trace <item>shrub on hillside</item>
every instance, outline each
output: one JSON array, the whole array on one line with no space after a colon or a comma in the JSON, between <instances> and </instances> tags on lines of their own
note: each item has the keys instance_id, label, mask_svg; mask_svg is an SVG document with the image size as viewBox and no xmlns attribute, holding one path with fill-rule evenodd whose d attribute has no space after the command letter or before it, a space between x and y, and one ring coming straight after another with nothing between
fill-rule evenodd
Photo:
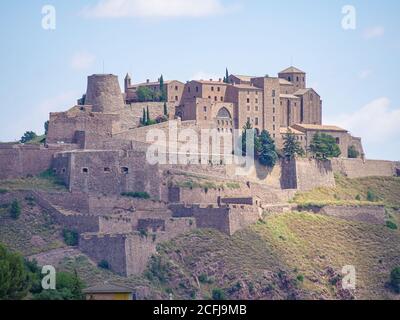
<instances>
[{"instance_id":1,"label":"shrub on hillside","mask_svg":"<svg viewBox=\"0 0 400 320\"><path fill-rule=\"evenodd\" d=\"M147 199L151 198L150 197L150 195L146 192L124 192L120 194L123 196L130 197L134 198Z\"/></svg>"},{"instance_id":2,"label":"shrub on hillside","mask_svg":"<svg viewBox=\"0 0 400 320\"><path fill-rule=\"evenodd\" d=\"M371 202L375 202L379 199L378 198L372 190L368 190L367 195L367 200Z\"/></svg>"},{"instance_id":3,"label":"shrub on hillside","mask_svg":"<svg viewBox=\"0 0 400 320\"><path fill-rule=\"evenodd\" d=\"M212 299L215 300L226 300L226 296L224 291L223 290L219 288L216 288L212 290Z\"/></svg>"},{"instance_id":4,"label":"shrub on hillside","mask_svg":"<svg viewBox=\"0 0 400 320\"><path fill-rule=\"evenodd\" d=\"M18 300L23 298L27 295L30 284L29 274L26 269L24 265L24 261L22 257L18 254L10 251L0 243L0 300Z\"/></svg>"},{"instance_id":5,"label":"shrub on hillside","mask_svg":"<svg viewBox=\"0 0 400 320\"><path fill-rule=\"evenodd\" d=\"M73 230L64 229L63 231L63 235L64 241L68 246L77 246L79 242L79 236L77 232Z\"/></svg>"},{"instance_id":6,"label":"shrub on hillside","mask_svg":"<svg viewBox=\"0 0 400 320\"><path fill-rule=\"evenodd\" d=\"M390 283L393 289L396 293L400 293L400 267L397 267L393 269L390 276Z\"/></svg>"},{"instance_id":7,"label":"shrub on hillside","mask_svg":"<svg viewBox=\"0 0 400 320\"><path fill-rule=\"evenodd\" d=\"M74 273L62 272L57 272L56 277L56 290L42 290L40 293L32 295L34 300L84 300L84 295L82 291L84 284L78 276L76 270Z\"/></svg>"},{"instance_id":8,"label":"shrub on hillside","mask_svg":"<svg viewBox=\"0 0 400 320\"><path fill-rule=\"evenodd\" d=\"M391 229L394 230L396 230L398 228L396 224L393 222L389 220L390 221L386 221L386 226Z\"/></svg>"},{"instance_id":9,"label":"shrub on hillside","mask_svg":"<svg viewBox=\"0 0 400 320\"><path fill-rule=\"evenodd\" d=\"M15 219L16 220L18 219L21 213L21 206L18 200L15 199L12 203L11 206L10 210L10 214L11 218Z\"/></svg>"}]
</instances>

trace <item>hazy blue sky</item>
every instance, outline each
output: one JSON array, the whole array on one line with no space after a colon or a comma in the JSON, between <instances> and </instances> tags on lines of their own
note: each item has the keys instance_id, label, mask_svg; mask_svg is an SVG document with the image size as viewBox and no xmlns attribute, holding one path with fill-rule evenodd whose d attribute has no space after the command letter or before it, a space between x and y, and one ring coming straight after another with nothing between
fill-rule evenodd
<instances>
[{"instance_id":1,"label":"hazy blue sky","mask_svg":"<svg viewBox=\"0 0 400 320\"><path fill-rule=\"evenodd\" d=\"M308 86L315 88L323 98L324 123L344 126L357 136L362 136L368 158L400 160L400 78L400 1L361 1L311 0L283 1L247 0L104 0L70 1L62 0L1 1L0 40L1 100L0 141L17 140L27 129L41 133L49 112L64 110L72 106L86 88L86 75L103 72L104 61L105 72L119 75L121 82L127 71L131 73L134 83L148 78L154 80L162 73L164 78L184 81L194 78L222 77L227 66L231 73L276 76L277 72L293 64L308 73ZM56 10L56 30L42 29L42 6L52 4ZM342 8L346 4L356 8L356 30L342 29Z\"/></svg>"}]
</instances>

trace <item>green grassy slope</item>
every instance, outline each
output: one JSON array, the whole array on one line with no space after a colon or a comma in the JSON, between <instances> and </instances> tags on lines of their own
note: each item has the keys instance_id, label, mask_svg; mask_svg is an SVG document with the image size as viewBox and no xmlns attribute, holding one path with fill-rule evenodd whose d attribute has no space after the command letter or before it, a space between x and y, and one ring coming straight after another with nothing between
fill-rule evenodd
<instances>
[{"instance_id":1,"label":"green grassy slope","mask_svg":"<svg viewBox=\"0 0 400 320\"><path fill-rule=\"evenodd\" d=\"M305 213L288 213L268 217L265 221L237 233L232 238L218 232L203 230L190 233L160 246L158 258L153 259L146 274L151 279L154 286L167 293L172 292L177 298L209 298L212 294L212 290L218 288L223 290L228 298L261 299L340 299L346 297L334 283L335 275L340 275L343 266L354 265L357 273L357 288L353 294L356 299L390 299L395 297L385 286L392 268L400 263L400 234L398 230L393 231L386 227L346 221L334 218Z\"/></svg>"},{"instance_id":2,"label":"green grassy slope","mask_svg":"<svg viewBox=\"0 0 400 320\"><path fill-rule=\"evenodd\" d=\"M298 192L293 200L293 202L301 204L310 203L314 203L361 204L371 204L368 200L367 195L369 190L376 197L375 201L382 203L389 207L400 208L400 177L371 177L354 179L350 179L340 175L335 175L336 184L336 188L321 187L308 192Z\"/></svg>"}]
</instances>

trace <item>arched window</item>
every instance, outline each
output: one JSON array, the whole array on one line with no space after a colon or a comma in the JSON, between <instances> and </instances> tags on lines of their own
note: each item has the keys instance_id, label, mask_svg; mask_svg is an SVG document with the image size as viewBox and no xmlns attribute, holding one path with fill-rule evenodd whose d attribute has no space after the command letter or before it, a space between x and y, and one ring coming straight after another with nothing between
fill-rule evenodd
<instances>
[{"instance_id":1,"label":"arched window","mask_svg":"<svg viewBox=\"0 0 400 320\"><path fill-rule=\"evenodd\" d=\"M232 118L230 113L227 108L224 107L222 108L218 111L217 118L231 119Z\"/></svg>"}]
</instances>

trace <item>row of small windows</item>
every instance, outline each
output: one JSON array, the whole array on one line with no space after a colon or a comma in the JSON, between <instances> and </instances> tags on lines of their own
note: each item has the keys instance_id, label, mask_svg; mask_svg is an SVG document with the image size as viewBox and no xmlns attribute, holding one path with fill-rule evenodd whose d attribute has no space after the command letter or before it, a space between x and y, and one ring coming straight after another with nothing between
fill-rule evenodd
<instances>
[{"instance_id":1,"label":"row of small windows","mask_svg":"<svg viewBox=\"0 0 400 320\"><path fill-rule=\"evenodd\" d=\"M250 103L250 98L247 98L247 103ZM256 103L258 103L258 99L256 97L255 102Z\"/></svg>"},{"instance_id":2,"label":"row of small windows","mask_svg":"<svg viewBox=\"0 0 400 320\"><path fill-rule=\"evenodd\" d=\"M231 128L217 128L217 131L220 132L228 132L232 133L233 131L233 129Z\"/></svg>"},{"instance_id":3,"label":"row of small windows","mask_svg":"<svg viewBox=\"0 0 400 320\"><path fill-rule=\"evenodd\" d=\"M217 120L218 125L221 125L219 124L224 125L224 124L227 125L233 125L233 121L225 120Z\"/></svg>"},{"instance_id":4,"label":"row of small windows","mask_svg":"<svg viewBox=\"0 0 400 320\"><path fill-rule=\"evenodd\" d=\"M199 92L199 88L197 85L195 88L196 93L197 92ZM220 92L221 90L221 88L219 87L217 87L217 92ZM213 91L214 93L215 89L212 85L211 90L212 91ZM188 87L188 92L190 93L191 91L191 87Z\"/></svg>"},{"instance_id":5,"label":"row of small windows","mask_svg":"<svg viewBox=\"0 0 400 320\"><path fill-rule=\"evenodd\" d=\"M297 76L296 77L296 81L299 82L301 78L301 77ZM292 81L292 77L289 76L288 79L289 83L290 82ZM303 83L305 81L305 77L302 77L302 78Z\"/></svg>"},{"instance_id":6,"label":"row of small windows","mask_svg":"<svg viewBox=\"0 0 400 320\"><path fill-rule=\"evenodd\" d=\"M120 169L120 173L124 174L128 174L129 172L129 168L125 167L121 167ZM103 170L104 173L111 173L111 168L109 167L104 167ZM82 169L82 173L86 173L85 174L89 173L89 169L85 167L83 168Z\"/></svg>"}]
</instances>

